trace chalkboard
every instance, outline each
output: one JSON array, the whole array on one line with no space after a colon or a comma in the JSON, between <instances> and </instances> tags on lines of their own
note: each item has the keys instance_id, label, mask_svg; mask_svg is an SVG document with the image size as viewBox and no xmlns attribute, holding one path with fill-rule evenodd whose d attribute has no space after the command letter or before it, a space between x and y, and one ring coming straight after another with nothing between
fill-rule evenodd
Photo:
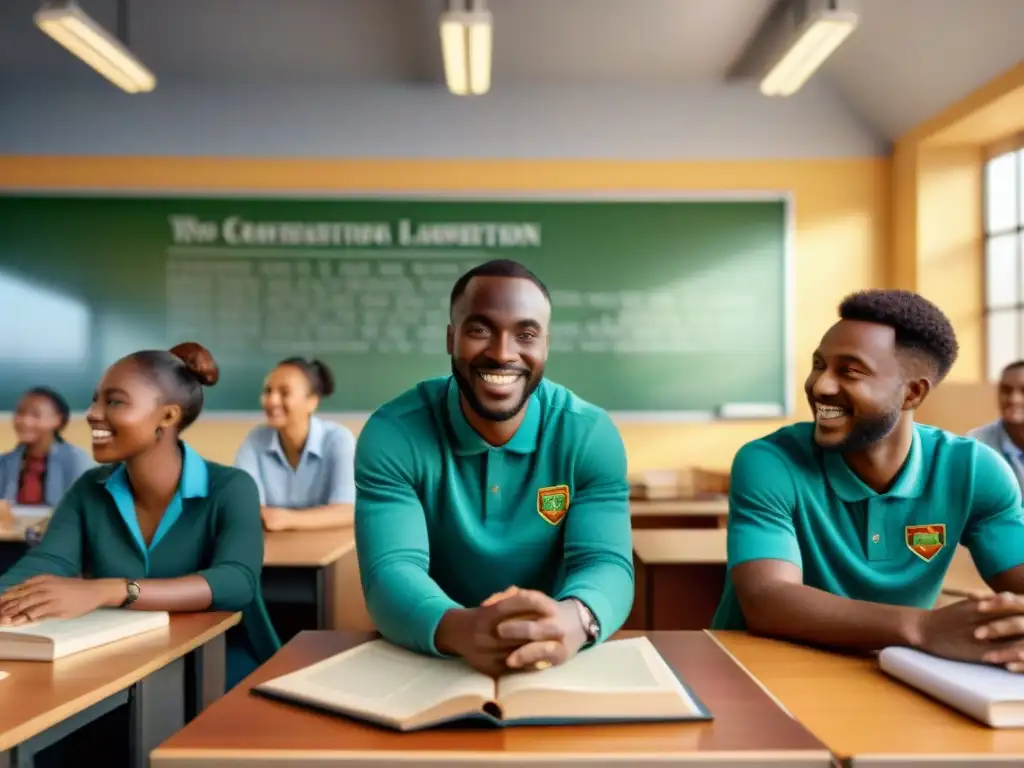
<instances>
[{"instance_id":1,"label":"chalkboard","mask_svg":"<svg viewBox=\"0 0 1024 768\"><path fill-rule=\"evenodd\" d=\"M367 412L424 378L449 372L444 340L450 288L461 272L492 257L512 257L535 271L550 288L554 307L547 375L583 397L627 418L687 418L730 413L729 404L756 404L757 415L787 412L787 202L782 199L465 199L74 196L0 195L0 407L10 409L23 389L42 382L63 390L75 409L84 409L105 366L131 351L196 339L210 348L222 369L221 383L207 392L208 411L257 411L262 378L277 360L295 354L322 356L335 370L339 390L323 407L328 412Z\"/></svg>"}]
</instances>

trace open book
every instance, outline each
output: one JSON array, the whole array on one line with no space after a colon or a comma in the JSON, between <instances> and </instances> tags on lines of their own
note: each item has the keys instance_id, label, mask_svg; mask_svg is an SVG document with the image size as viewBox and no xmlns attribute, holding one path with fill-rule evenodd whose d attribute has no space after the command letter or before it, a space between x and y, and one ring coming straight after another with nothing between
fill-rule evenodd
<instances>
[{"instance_id":1,"label":"open book","mask_svg":"<svg viewBox=\"0 0 1024 768\"><path fill-rule=\"evenodd\" d=\"M167 627L169 623L168 612L109 609L98 609L80 617L72 619L46 619L17 626L0 627L0 659L51 661L66 656L143 633Z\"/></svg>"},{"instance_id":2,"label":"open book","mask_svg":"<svg viewBox=\"0 0 1024 768\"><path fill-rule=\"evenodd\" d=\"M1000 667L942 659L910 648L892 647L880 651L879 663L882 670L888 674L975 719L993 728L1011 728L1024 727L1024 674L1010 672Z\"/></svg>"},{"instance_id":3,"label":"open book","mask_svg":"<svg viewBox=\"0 0 1024 768\"><path fill-rule=\"evenodd\" d=\"M495 680L472 669L460 659L436 658L415 653L376 639L297 671L265 682L253 689L257 693L365 720L401 731L411 731L467 719L484 721L498 726L640 721L709 720L712 716L679 679L646 637L606 642L583 651L567 663L541 671L513 672Z\"/></svg>"}]
</instances>

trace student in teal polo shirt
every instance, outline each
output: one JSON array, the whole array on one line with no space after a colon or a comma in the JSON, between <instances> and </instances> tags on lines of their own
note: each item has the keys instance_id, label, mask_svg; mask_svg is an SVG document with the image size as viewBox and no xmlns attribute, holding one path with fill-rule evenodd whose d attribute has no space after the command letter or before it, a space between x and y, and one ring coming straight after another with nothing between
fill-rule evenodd
<instances>
[{"instance_id":1,"label":"student in teal polo shirt","mask_svg":"<svg viewBox=\"0 0 1024 768\"><path fill-rule=\"evenodd\" d=\"M368 609L382 635L394 642L423 653L461 656L474 667L491 675L511 668L541 668L564 661L585 644L602 640L621 627L630 610L634 592L625 451L620 436L607 413L544 378L551 308L547 290L536 276L515 261L495 260L471 270L452 289L447 340L453 375L423 382L377 410L364 427L357 442L355 523L358 560Z\"/></svg>"},{"instance_id":2,"label":"student in teal polo shirt","mask_svg":"<svg viewBox=\"0 0 1024 768\"><path fill-rule=\"evenodd\" d=\"M192 611L217 610L243 612L243 623L228 633L228 685L233 685L280 646L259 594L264 546L257 485L246 472L206 461L178 439L180 433L199 417L203 403L202 385L215 385L219 375L211 354L198 344L184 343L169 351L143 351L125 357L106 371L86 416L92 428L92 456L104 465L85 472L57 505L42 541L0 577L0 625L43 619L76 617L101 607L141 610Z\"/></svg>"},{"instance_id":3,"label":"student in teal polo shirt","mask_svg":"<svg viewBox=\"0 0 1024 768\"><path fill-rule=\"evenodd\" d=\"M914 422L914 411L949 371L959 350L954 332L943 312L917 294L903 291L864 291L848 297L839 307L840 320L821 338L805 388L815 422L791 425L741 448L732 466L728 531L729 578L712 626L719 629L741 629L825 646L872 650L891 645L912 646L943 657L1008 665L1013 670L1024 657L1024 599L1012 593L1024 593L1024 519L1017 482L997 452L973 440ZM958 542L968 547L985 581L1001 595L990 599L967 599L939 609L932 609Z\"/></svg>"}]
</instances>

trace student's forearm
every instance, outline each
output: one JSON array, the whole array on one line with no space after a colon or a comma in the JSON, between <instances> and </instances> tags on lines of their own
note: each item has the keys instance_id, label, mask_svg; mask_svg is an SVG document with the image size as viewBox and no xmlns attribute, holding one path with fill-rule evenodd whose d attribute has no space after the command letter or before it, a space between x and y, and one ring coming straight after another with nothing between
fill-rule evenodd
<instances>
[{"instance_id":1,"label":"student's forearm","mask_svg":"<svg viewBox=\"0 0 1024 768\"><path fill-rule=\"evenodd\" d=\"M918 647L921 641L920 623L927 610L861 601L837 596L805 585L786 583L762 590L741 603L749 632L823 646L853 650L876 650L895 645Z\"/></svg>"},{"instance_id":2,"label":"student's forearm","mask_svg":"<svg viewBox=\"0 0 1024 768\"><path fill-rule=\"evenodd\" d=\"M213 595L209 583L201 576L194 574L172 579L147 579L138 581L140 589L138 599L128 607L138 610L151 610L177 612L203 611L210 607ZM102 579L102 585L107 595L104 605L111 607L119 607L127 596L127 582L123 579Z\"/></svg>"},{"instance_id":3,"label":"student's forearm","mask_svg":"<svg viewBox=\"0 0 1024 768\"><path fill-rule=\"evenodd\" d=\"M337 503L302 509L289 509L286 530L315 530L348 527L353 526L354 516L354 506L350 503Z\"/></svg>"},{"instance_id":4,"label":"student's forearm","mask_svg":"<svg viewBox=\"0 0 1024 768\"><path fill-rule=\"evenodd\" d=\"M632 607L635 592L632 563L610 555L605 559L599 559L582 568L570 572L557 597L559 600L571 597L581 600L592 612L601 629L601 640L606 638L620 629L627 619Z\"/></svg>"}]
</instances>

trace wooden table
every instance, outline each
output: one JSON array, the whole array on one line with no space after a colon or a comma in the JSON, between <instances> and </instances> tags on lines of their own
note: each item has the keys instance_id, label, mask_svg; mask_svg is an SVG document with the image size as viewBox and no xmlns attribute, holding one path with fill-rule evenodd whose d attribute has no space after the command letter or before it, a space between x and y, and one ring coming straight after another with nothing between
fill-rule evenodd
<instances>
[{"instance_id":1,"label":"wooden table","mask_svg":"<svg viewBox=\"0 0 1024 768\"><path fill-rule=\"evenodd\" d=\"M240 621L240 614L212 612L172 615L169 629L151 632L50 662L0 661L0 670L10 674L0 684L0 767L31 766L34 754L124 704L129 708L129 731L123 738L130 743L130 765L143 768L150 750L224 693L225 632ZM97 755L96 765L110 764Z\"/></svg>"},{"instance_id":2,"label":"wooden table","mask_svg":"<svg viewBox=\"0 0 1024 768\"><path fill-rule=\"evenodd\" d=\"M313 531L286 531L266 533L262 585L264 598L269 603L281 603L293 605L311 605L315 607L315 629L331 628L331 616L337 579L336 569L339 560L355 549L354 527Z\"/></svg>"},{"instance_id":3,"label":"wooden table","mask_svg":"<svg viewBox=\"0 0 1024 768\"><path fill-rule=\"evenodd\" d=\"M387 766L426 765L465 768L518 765L548 768L556 765L599 766L685 765L690 766L830 766L832 756L800 724L785 714L705 633L653 633L649 635L668 662L673 665L713 714L712 722L572 727L519 727L506 729L436 730L404 734L249 694L252 685L322 660L369 638L356 633L302 632L259 670L151 754L152 768L195 768L226 765L303 767L332 765Z\"/></svg>"},{"instance_id":4,"label":"wooden table","mask_svg":"<svg viewBox=\"0 0 1024 768\"><path fill-rule=\"evenodd\" d=\"M846 656L735 632L714 632L714 637L798 720L808 727L835 755L854 766L963 766L1024 765L1024 730L998 730L988 728L881 673L873 657Z\"/></svg>"},{"instance_id":5,"label":"wooden table","mask_svg":"<svg viewBox=\"0 0 1024 768\"><path fill-rule=\"evenodd\" d=\"M655 529L666 529L719 528L724 527L728 516L728 497L724 495L693 498L650 500L629 500L632 525L634 530Z\"/></svg>"},{"instance_id":6,"label":"wooden table","mask_svg":"<svg viewBox=\"0 0 1024 768\"><path fill-rule=\"evenodd\" d=\"M726 574L726 528L713 529L641 530L633 532L635 587L634 605L626 625L629 629L652 630L696 630L708 628L723 591Z\"/></svg>"}]
</instances>

